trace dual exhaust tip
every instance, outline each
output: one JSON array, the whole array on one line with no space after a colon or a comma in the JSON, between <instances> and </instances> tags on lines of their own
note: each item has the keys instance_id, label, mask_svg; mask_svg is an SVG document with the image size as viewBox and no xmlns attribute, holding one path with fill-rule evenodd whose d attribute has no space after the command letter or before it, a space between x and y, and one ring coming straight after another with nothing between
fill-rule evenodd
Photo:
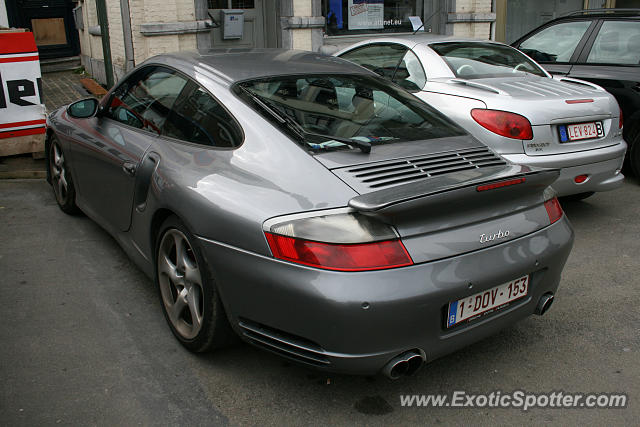
<instances>
[{"instance_id":1,"label":"dual exhaust tip","mask_svg":"<svg viewBox=\"0 0 640 427\"><path fill-rule=\"evenodd\" d=\"M543 295L542 296L539 301L534 312L534 313L538 315L542 315L546 313L553 303L554 297L553 293L547 293Z\"/></svg>"},{"instance_id":2,"label":"dual exhaust tip","mask_svg":"<svg viewBox=\"0 0 640 427\"><path fill-rule=\"evenodd\" d=\"M421 350L417 349L408 351L397 356L387 363L381 371L383 375L393 380L400 378L402 376L409 376L417 372L424 363L426 359L426 354ZM552 304L554 299L553 293L545 293L540 299L535 309L534 313L538 315L543 315L548 311Z\"/></svg>"},{"instance_id":3,"label":"dual exhaust tip","mask_svg":"<svg viewBox=\"0 0 640 427\"><path fill-rule=\"evenodd\" d=\"M422 366L426 359L426 355L420 350L410 350L394 358L386 364L382 370L382 374L391 379L395 380L402 376L409 376L414 374Z\"/></svg>"}]
</instances>

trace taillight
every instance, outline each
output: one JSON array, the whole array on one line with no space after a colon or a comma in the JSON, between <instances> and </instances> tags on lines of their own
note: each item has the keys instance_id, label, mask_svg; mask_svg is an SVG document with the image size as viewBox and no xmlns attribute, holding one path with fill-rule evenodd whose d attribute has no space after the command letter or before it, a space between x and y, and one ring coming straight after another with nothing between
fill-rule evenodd
<instances>
[{"instance_id":1,"label":"taillight","mask_svg":"<svg viewBox=\"0 0 640 427\"><path fill-rule=\"evenodd\" d=\"M533 138L533 134L531 125L527 118L515 113L496 110L482 109L471 109L471 117L479 124L492 132L505 137L522 140L529 140Z\"/></svg>"},{"instance_id":2,"label":"taillight","mask_svg":"<svg viewBox=\"0 0 640 427\"><path fill-rule=\"evenodd\" d=\"M563 217L563 211L554 191L550 186L544 191L544 205L546 209L551 225Z\"/></svg>"},{"instance_id":3,"label":"taillight","mask_svg":"<svg viewBox=\"0 0 640 427\"><path fill-rule=\"evenodd\" d=\"M618 111L620 111L619 118L619 129L622 129L623 127L623 113L621 109Z\"/></svg>"},{"instance_id":4,"label":"taillight","mask_svg":"<svg viewBox=\"0 0 640 427\"><path fill-rule=\"evenodd\" d=\"M411 265L412 261L400 240L395 240L358 244L335 244L311 241L267 233L266 237L273 254L276 258L315 267L333 270L352 271L358 271L373 270Z\"/></svg>"},{"instance_id":5,"label":"taillight","mask_svg":"<svg viewBox=\"0 0 640 427\"><path fill-rule=\"evenodd\" d=\"M267 221L273 225L265 224L265 236L274 257L283 260L323 269L345 271L365 271L407 266L413 263L406 249L391 227L356 213L339 213L333 214L300 218L272 220Z\"/></svg>"}]
</instances>

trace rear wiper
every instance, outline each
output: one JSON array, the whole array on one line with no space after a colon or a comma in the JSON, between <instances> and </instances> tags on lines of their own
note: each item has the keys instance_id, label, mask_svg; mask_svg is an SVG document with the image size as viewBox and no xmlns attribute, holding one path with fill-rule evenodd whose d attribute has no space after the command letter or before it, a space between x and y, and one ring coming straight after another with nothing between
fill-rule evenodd
<instances>
[{"instance_id":1,"label":"rear wiper","mask_svg":"<svg viewBox=\"0 0 640 427\"><path fill-rule=\"evenodd\" d=\"M353 139L321 134L308 131L302 127L299 123L285 114L280 114L275 111L270 101L258 95L253 93L241 85L237 86L257 104L267 112L280 123L285 125L298 137L301 142L307 142L311 136L316 139L321 138L324 142L335 141L347 145L359 148L362 152L367 154L371 152L371 144L366 141L362 141Z\"/></svg>"}]
</instances>

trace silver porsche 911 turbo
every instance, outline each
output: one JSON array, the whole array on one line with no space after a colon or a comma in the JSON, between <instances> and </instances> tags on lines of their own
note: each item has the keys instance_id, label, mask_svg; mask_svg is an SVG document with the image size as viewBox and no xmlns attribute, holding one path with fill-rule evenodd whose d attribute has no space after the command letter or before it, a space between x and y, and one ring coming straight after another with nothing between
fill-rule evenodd
<instances>
[{"instance_id":1,"label":"silver porsche 911 turbo","mask_svg":"<svg viewBox=\"0 0 640 427\"><path fill-rule=\"evenodd\" d=\"M335 55L368 68L411 91L418 97L439 110L512 163L562 169L560 176L553 186L560 196L570 196L575 199L585 198L597 192L615 189L622 185L624 177L621 172L627 146L622 136L622 113L614 97L597 85L584 81L562 77L553 78L540 66L520 51L509 46L494 41L461 39L453 37L425 34L372 39L360 42L338 51Z\"/></svg>"},{"instance_id":2,"label":"silver porsche 911 turbo","mask_svg":"<svg viewBox=\"0 0 640 427\"><path fill-rule=\"evenodd\" d=\"M415 371L420 365L484 337L534 313L543 314L551 304L573 241L573 231L550 187L559 171L510 164L434 109L407 92L359 66L338 58L300 51L272 50L180 52L154 57L131 72L101 100L82 100L54 112L48 117L47 148L50 181L58 204L67 214L81 210L112 234L134 262L156 283L165 317L174 335L189 351L202 352L223 346L236 335L250 343L303 364L328 371L364 374L382 372L392 379Z\"/></svg>"}]
</instances>

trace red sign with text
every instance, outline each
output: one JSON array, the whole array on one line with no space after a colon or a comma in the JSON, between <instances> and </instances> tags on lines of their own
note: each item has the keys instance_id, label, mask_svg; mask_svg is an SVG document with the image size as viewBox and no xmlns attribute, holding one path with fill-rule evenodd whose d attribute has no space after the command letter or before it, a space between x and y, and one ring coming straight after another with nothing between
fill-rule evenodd
<instances>
[{"instance_id":1,"label":"red sign with text","mask_svg":"<svg viewBox=\"0 0 640 427\"><path fill-rule=\"evenodd\" d=\"M42 90L40 65L38 53L33 34L29 32L13 32L9 33L0 33L0 139L28 135L45 133L45 110L41 94Z\"/></svg>"}]
</instances>

